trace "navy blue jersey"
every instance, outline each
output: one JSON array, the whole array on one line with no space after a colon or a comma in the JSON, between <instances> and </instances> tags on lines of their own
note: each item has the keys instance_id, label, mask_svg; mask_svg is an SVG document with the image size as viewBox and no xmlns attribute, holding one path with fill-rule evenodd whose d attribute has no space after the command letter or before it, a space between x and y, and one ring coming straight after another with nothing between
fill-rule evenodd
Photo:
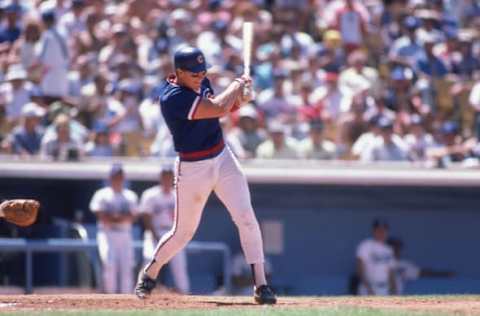
<instances>
[{"instance_id":1,"label":"navy blue jersey","mask_svg":"<svg viewBox=\"0 0 480 316\"><path fill-rule=\"evenodd\" d=\"M194 115L197 108L202 97L206 97L213 93L209 80L206 78L202 81L200 94L186 87L177 85L166 80L157 88L154 91L154 98L159 101L162 114L173 137L175 150L181 153L189 153L209 150L213 147L223 142L223 137L221 127L218 118L193 120Z\"/></svg>"}]
</instances>

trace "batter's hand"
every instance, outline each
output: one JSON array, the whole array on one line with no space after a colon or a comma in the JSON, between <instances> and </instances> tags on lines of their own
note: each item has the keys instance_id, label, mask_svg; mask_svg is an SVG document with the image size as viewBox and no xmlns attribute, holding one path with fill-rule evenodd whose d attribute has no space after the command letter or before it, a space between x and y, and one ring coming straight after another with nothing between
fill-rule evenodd
<instances>
[{"instance_id":1,"label":"batter's hand","mask_svg":"<svg viewBox=\"0 0 480 316\"><path fill-rule=\"evenodd\" d=\"M5 218L5 220L14 224L24 227L32 225L36 220L40 204L38 201L29 199L14 199L12 200L6 200L0 204L0 216Z\"/></svg>"},{"instance_id":2,"label":"batter's hand","mask_svg":"<svg viewBox=\"0 0 480 316\"><path fill-rule=\"evenodd\" d=\"M243 81L242 93L239 98L239 102L241 105L245 104L249 102L254 98L252 86L252 79L251 77L244 74L240 78L241 81Z\"/></svg>"}]
</instances>

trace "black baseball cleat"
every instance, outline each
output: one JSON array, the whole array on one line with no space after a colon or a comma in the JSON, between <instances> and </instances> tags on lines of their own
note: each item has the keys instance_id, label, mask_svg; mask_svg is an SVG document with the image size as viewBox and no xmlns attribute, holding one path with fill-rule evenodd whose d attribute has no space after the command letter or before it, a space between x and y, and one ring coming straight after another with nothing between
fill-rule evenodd
<instances>
[{"instance_id":1,"label":"black baseball cleat","mask_svg":"<svg viewBox=\"0 0 480 316\"><path fill-rule=\"evenodd\" d=\"M255 302L262 305L265 304L271 305L276 304L277 300L275 294L273 290L270 286L266 285L262 285L257 288L255 286L254 291L254 298Z\"/></svg>"},{"instance_id":2,"label":"black baseball cleat","mask_svg":"<svg viewBox=\"0 0 480 316\"><path fill-rule=\"evenodd\" d=\"M152 291L155 287L156 285L156 281L152 279L147 275L143 272L139 277L138 283L137 284L135 288L135 292L136 296L140 299L145 299L149 297Z\"/></svg>"}]
</instances>

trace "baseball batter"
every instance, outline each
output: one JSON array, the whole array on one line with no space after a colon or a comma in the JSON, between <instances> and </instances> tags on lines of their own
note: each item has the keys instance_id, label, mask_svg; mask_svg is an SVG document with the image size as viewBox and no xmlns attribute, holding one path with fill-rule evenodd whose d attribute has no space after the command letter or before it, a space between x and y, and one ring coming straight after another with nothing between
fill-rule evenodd
<instances>
[{"instance_id":1,"label":"baseball batter","mask_svg":"<svg viewBox=\"0 0 480 316\"><path fill-rule=\"evenodd\" d=\"M149 262L153 259L155 247L161 237L169 231L173 225L174 221L175 197L175 193L173 189L174 172L170 169L163 169L160 174L159 179L159 184L144 191L141 197L140 206L140 211L143 216L144 224L145 228L143 253L145 261ZM187 266L187 258L185 250L181 250L169 261L169 266L172 273L176 289L181 293L188 294L190 290L189 280Z\"/></svg>"},{"instance_id":2,"label":"baseball batter","mask_svg":"<svg viewBox=\"0 0 480 316\"><path fill-rule=\"evenodd\" d=\"M276 304L276 296L267 284L264 269L264 258L261 233L252 206L247 182L238 162L224 142L219 118L228 115L234 107L249 101L251 94L243 94L244 88L251 83L251 79L245 75L236 79L221 93L215 96L209 81L206 77L207 67L203 53L199 49L188 46L182 46L174 54L175 75L171 76L156 88L155 94L160 104L162 114L173 137L175 149L178 153L176 164L176 201L174 225L170 231L162 237L155 250L154 258L145 268L136 286L135 293L141 299L147 298L155 286L155 280L162 266L172 258L191 240L198 226L204 207L211 192L214 191L227 208L238 229L242 247L247 263L251 265L254 282L254 300L260 304Z\"/></svg>"}]
</instances>

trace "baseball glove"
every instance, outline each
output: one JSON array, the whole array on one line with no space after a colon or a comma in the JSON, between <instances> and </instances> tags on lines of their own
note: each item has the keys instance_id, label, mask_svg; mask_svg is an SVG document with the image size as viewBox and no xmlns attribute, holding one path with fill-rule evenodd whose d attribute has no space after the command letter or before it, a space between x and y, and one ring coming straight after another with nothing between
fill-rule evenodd
<instances>
[{"instance_id":1,"label":"baseball glove","mask_svg":"<svg viewBox=\"0 0 480 316\"><path fill-rule=\"evenodd\" d=\"M0 204L0 216L4 217L6 221L16 224L16 225L24 227L32 225L36 220L40 204L38 201L30 199L14 199L10 200L6 200Z\"/></svg>"}]
</instances>

